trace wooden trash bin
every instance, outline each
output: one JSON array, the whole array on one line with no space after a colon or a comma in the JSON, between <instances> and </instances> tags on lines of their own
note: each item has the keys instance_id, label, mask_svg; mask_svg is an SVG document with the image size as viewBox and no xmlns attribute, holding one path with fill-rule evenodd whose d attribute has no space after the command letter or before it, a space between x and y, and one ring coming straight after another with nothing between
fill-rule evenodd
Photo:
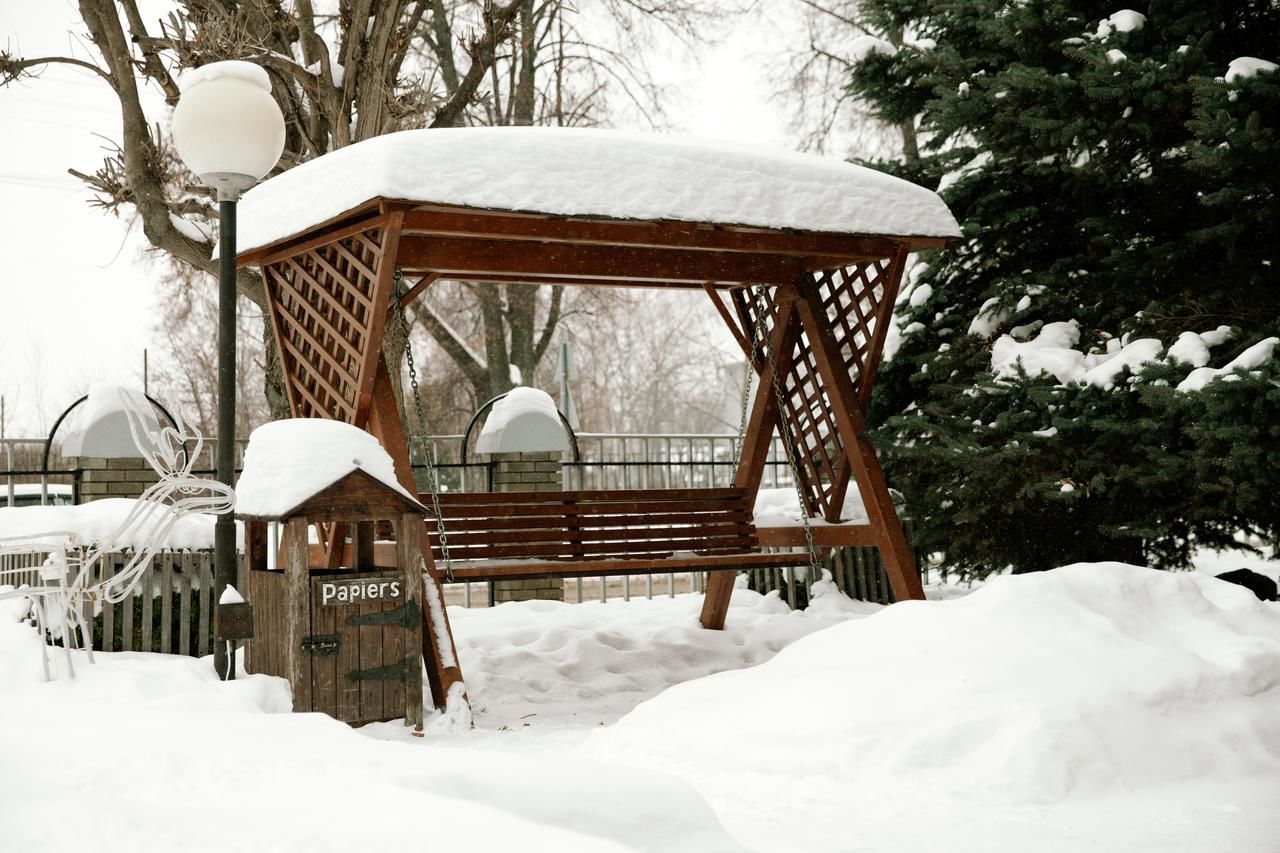
<instances>
[{"instance_id":1,"label":"wooden trash bin","mask_svg":"<svg viewBox=\"0 0 1280 853\"><path fill-rule=\"evenodd\" d=\"M255 634L247 658L247 670L287 678L292 691L294 712L319 711L354 725L399 718L420 729L423 718L422 613L424 598L420 536L425 506L357 466L286 512L272 515L236 513L245 523L245 547L248 566L248 596L256 611ZM339 568L326 568L313 558L308 533L314 524L323 540L345 542ZM268 569L268 522L280 522L283 532L275 568ZM375 543L379 529L394 532L394 543Z\"/></svg>"}]
</instances>

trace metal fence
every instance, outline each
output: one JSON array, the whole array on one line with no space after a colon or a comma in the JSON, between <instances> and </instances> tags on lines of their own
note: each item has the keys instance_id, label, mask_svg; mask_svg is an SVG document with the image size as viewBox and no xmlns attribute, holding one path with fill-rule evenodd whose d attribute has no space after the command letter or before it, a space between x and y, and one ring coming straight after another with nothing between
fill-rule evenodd
<instances>
[{"instance_id":1,"label":"metal fence","mask_svg":"<svg viewBox=\"0 0 1280 853\"><path fill-rule=\"evenodd\" d=\"M577 458L563 461L563 479L566 489L706 488L730 485L736 468L737 437L729 434L630 435L579 433ZM213 559L210 551L158 555L151 573L150 595L138 593L130 606L98 614L94 631L110 633L116 650L154 650L204 654L209 647L207 588L199 582ZM695 571L602 578L578 578L565 581L565 601L578 602L657 597L704 591L706 575ZM463 455L461 434L420 437L412 442L411 453L419 486L424 490L427 453L436 460L444 490L490 491L496 463ZM838 587L853 598L887 604L893 598L876 548L845 548L830 553L821 563ZM7 463L0 471L0 507L4 506L6 484L40 482L40 460L44 451L44 441L7 439L0 457ZM748 587L762 592L777 590L792 608L806 607L815 578L803 569L757 569L747 572ZM446 584L445 597L448 605L489 606L494 600L490 583ZM765 468L763 487L790 487L793 483L782 444L775 438ZM74 468L52 469L46 483L75 482ZM0 557L0 568L15 567L13 554ZM123 565L124 555L114 555L105 565ZM50 466L68 464L55 453L50 457ZM210 441L201 457L208 455L217 442ZM245 443L238 440L237 463ZM917 564L924 567L924 554L917 554Z\"/></svg>"},{"instance_id":2,"label":"metal fence","mask_svg":"<svg viewBox=\"0 0 1280 853\"><path fill-rule=\"evenodd\" d=\"M0 439L0 508L31 503L45 504L58 502L57 487L71 487L71 502L79 502L81 471L74 466L75 459L62 456L59 445L50 446L47 467L44 459L46 439L7 439ZM193 473L200 476L214 476L217 439L206 439L193 467ZM247 439L236 439L235 470L240 471Z\"/></svg>"}]
</instances>

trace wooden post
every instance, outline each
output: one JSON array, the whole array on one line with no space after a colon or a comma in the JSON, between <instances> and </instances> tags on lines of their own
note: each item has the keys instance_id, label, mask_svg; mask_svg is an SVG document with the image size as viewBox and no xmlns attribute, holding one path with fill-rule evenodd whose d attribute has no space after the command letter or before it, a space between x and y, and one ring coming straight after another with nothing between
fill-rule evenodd
<instances>
[{"instance_id":1,"label":"wooden post","mask_svg":"<svg viewBox=\"0 0 1280 853\"><path fill-rule=\"evenodd\" d=\"M305 518L290 518L285 525L286 548L285 583L286 616L285 633L285 653L288 677L292 691L294 711L312 711L311 668L302 650L302 641L310 632L310 597L308 524Z\"/></svg>"},{"instance_id":2,"label":"wooden post","mask_svg":"<svg viewBox=\"0 0 1280 853\"><path fill-rule=\"evenodd\" d=\"M884 476L873 447L867 437L863 412L852 380L835 350L833 337L824 310L810 288L792 288L800 295L796 304L833 411L844 447L871 524L877 535L879 548L896 600L924 599L923 589L910 548L892 502Z\"/></svg>"},{"instance_id":3,"label":"wooden post","mask_svg":"<svg viewBox=\"0 0 1280 853\"><path fill-rule=\"evenodd\" d=\"M419 533L421 526L420 519L406 512L395 524L397 563L405 573L406 599L417 602L424 615L428 612L423 573L417 570L421 556ZM423 723L423 660L420 653L423 644L405 643L406 664L405 688L405 724L420 730ZM424 618L424 624L430 624L431 618Z\"/></svg>"},{"instance_id":4,"label":"wooden post","mask_svg":"<svg viewBox=\"0 0 1280 853\"><path fill-rule=\"evenodd\" d=\"M440 574L434 562L426 529L423 522L419 519L417 535L422 562L428 577L423 583L431 583L435 589L427 590L423 602L423 657L427 667L433 701L436 707L444 708L450 687L463 679L443 599ZM384 358L379 357L375 378L368 430L379 439L391 457L399 483L414 495L418 493L411 466L408 443L391 388L389 370ZM428 618L433 595L439 598L439 620L443 635L437 635L437 620Z\"/></svg>"},{"instance_id":5,"label":"wooden post","mask_svg":"<svg viewBox=\"0 0 1280 853\"><path fill-rule=\"evenodd\" d=\"M734 484L746 491L748 507L753 505L762 479L775 425L779 417L777 396L773 391L773 369L766 357L760 372L758 389L745 431ZM724 571L709 573L700 618L701 625L706 629L723 630L737 573ZM778 372L784 376L790 365L800 326L794 320L794 307L791 301L779 302L774 328L770 332L769 345L774 353ZM757 354L747 351L748 367L753 371Z\"/></svg>"}]
</instances>

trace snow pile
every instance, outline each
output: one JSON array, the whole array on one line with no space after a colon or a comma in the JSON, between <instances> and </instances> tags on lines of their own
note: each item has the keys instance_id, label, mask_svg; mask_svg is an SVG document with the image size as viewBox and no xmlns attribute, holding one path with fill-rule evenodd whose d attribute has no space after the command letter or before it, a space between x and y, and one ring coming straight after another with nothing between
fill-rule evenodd
<instances>
[{"instance_id":1,"label":"snow pile","mask_svg":"<svg viewBox=\"0 0 1280 853\"><path fill-rule=\"evenodd\" d=\"M556 406L550 395L540 389L522 386L514 388L493 406L477 441L476 451L480 453L558 451L565 453L569 451L569 443Z\"/></svg>"},{"instance_id":2,"label":"snow pile","mask_svg":"<svg viewBox=\"0 0 1280 853\"><path fill-rule=\"evenodd\" d=\"M829 580L813 586L813 602L807 611L791 611L775 591L764 596L744 588L734 589L724 631L708 631L700 627L701 596L658 597L627 602L569 604L555 601L512 602L485 609L450 608L450 617L478 728L487 731L525 727L609 724L670 686L718 672L762 663L794 641L824 627L880 610L881 606L844 598ZM662 578L654 578L657 593L664 589Z\"/></svg>"},{"instance_id":3,"label":"snow pile","mask_svg":"<svg viewBox=\"0 0 1280 853\"><path fill-rule=\"evenodd\" d=\"M1278 66L1273 62L1253 57L1238 57L1230 61L1225 77L1226 82L1230 83L1245 79L1250 79L1260 72L1269 73L1275 72Z\"/></svg>"},{"instance_id":4,"label":"snow pile","mask_svg":"<svg viewBox=\"0 0 1280 853\"><path fill-rule=\"evenodd\" d=\"M593 755L671 769L711 765L727 777L781 776L878 790L890 785L912 791L984 796L987 800L1054 802L1075 795L1142 789L1182 782L1276 777L1280 772L1280 611L1261 603L1248 590L1196 574L1171 574L1113 563L1079 564L1040 574L997 578L964 599L894 605L864 620L842 623L797 642L766 664L677 686L591 738Z\"/></svg>"},{"instance_id":5,"label":"snow pile","mask_svg":"<svg viewBox=\"0 0 1280 853\"><path fill-rule=\"evenodd\" d=\"M613 853L644 850L739 852L700 796L685 782L668 776L559 755L555 761L520 755L491 755L434 746L429 738L411 739L398 723L399 742L379 741L320 714L289 714L288 686L282 679L243 675L233 682L217 682L207 658L99 652L96 666L79 659L75 677L42 683L34 631L0 614L0 759L5 849L53 851L95 849L222 851L234 849L332 851L422 848L425 837L434 849L467 850L521 849ZM208 821L211 801L232 818ZM86 719L93 719L92 745L82 737Z\"/></svg>"},{"instance_id":6,"label":"snow pile","mask_svg":"<svg viewBox=\"0 0 1280 853\"><path fill-rule=\"evenodd\" d=\"M317 493L358 468L408 498L415 500L397 481L392 460L374 436L354 426L338 421L315 418L282 419L260 426L252 432L244 456L243 472L236 486L236 512L240 515L258 517L281 517Z\"/></svg>"},{"instance_id":7,"label":"snow pile","mask_svg":"<svg viewBox=\"0 0 1280 853\"><path fill-rule=\"evenodd\" d=\"M1123 9L1112 14L1106 19L1100 21L1097 29L1094 34L1095 38L1102 39L1109 36L1114 32L1129 32L1140 31L1146 23L1146 16L1133 10Z\"/></svg>"},{"instance_id":8,"label":"snow pile","mask_svg":"<svg viewBox=\"0 0 1280 853\"><path fill-rule=\"evenodd\" d=\"M934 192L901 179L835 159L721 141L607 130L540 127L495 127L412 130L379 136L335 151L278 175L246 193L238 208L238 247L241 253L286 238L377 198L513 211L650 220L676 220L851 233L958 237L960 228L946 206Z\"/></svg>"},{"instance_id":9,"label":"snow pile","mask_svg":"<svg viewBox=\"0 0 1280 853\"><path fill-rule=\"evenodd\" d=\"M754 520L757 525L774 526L783 526L802 523L802 515L799 498L794 488L759 489L753 511ZM868 518L859 489L851 483L845 494L840 517L842 522L866 523ZM819 519L811 519L811 524L827 523Z\"/></svg>"},{"instance_id":10,"label":"snow pile","mask_svg":"<svg viewBox=\"0 0 1280 853\"><path fill-rule=\"evenodd\" d=\"M57 505L7 508L0 505L0 539L13 538L48 544L59 544L72 535L80 546L96 542L109 549L125 549L145 546L159 524L171 510L166 504L152 504L125 529L120 527L140 502L134 499L108 498L77 506ZM215 515L189 514L180 517L159 545L166 550L192 550L213 548Z\"/></svg>"},{"instance_id":11,"label":"snow pile","mask_svg":"<svg viewBox=\"0 0 1280 853\"><path fill-rule=\"evenodd\" d=\"M1254 370L1272 358L1280 338L1270 337L1256 343L1246 349L1230 362L1221 368L1199 367L1191 372L1177 387L1178 391L1194 391L1203 389L1207 384L1215 380L1230 381L1236 378L1234 374L1236 370Z\"/></svg>"},{"instance_id":12,"label":"snow pile","mask_svg":"<svg viewBox=\"0 0 1280 853\"><path fill-rule=\"evenodd\" d=\"M1079 324L1072 320L1043 325L1034 339L1017 340L1036 326L1021 327L999 337L991 347L991 370L998 379L1016 378L1019 366L1031 377L1048 373L1061 384L1083 383L1110 390L1123 372L1136 373L1149 364L1172 360L1188 363L1196 367L1177 387L1178 392L1199 390L1215 379L1229 380L1237 369L1254 370L1272 357L1280 338L1268 338L1254 344L1222 368L1208 368L1209 348L1221 344L1231 336L1233 330L1226 325L1205 333L1182 333L1163 359L1164 347L1157 339L1109 340L1106 352L1085 353L1075 348L1080 342ZM995 300L989 300L971 324L970 333L989 337L992 327L1007 318L994 312Z\"/></svg>"},{"instance_id":13,"label":"snow pile","mask_svg":"<svg viewBox=\"0 0 1280 853\"><path fill-rule=\"evenodd\" d=\"M867 56L875 54L887 56L893 56L897 54L897 49L892 43L872 35L863 35L853 38L848 47L850 57L855 63L865 60Z\"/></svg>"},{"instance_id":14,"label":"snow pile","mask_svg":"<svg viewBox=\"0 0 1280 853\"><path fill-rule=\"evenodd\" d=\"M1215 331L1201 333L1183 332L1168 351L1169 358L1189 364L1193 367L1201 367L1207 364L1210 358L1209 349L1224 342L1233 334L1232 326L1220 325Z\"/></svg>"}]
</instances>

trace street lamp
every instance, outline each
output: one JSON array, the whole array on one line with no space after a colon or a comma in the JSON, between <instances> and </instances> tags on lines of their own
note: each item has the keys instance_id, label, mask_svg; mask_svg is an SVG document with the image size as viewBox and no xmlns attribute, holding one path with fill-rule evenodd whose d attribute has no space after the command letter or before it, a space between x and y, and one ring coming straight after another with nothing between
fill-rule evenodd
<instances>
[{"instance_id":1,"label":"street lamp","mask_svg":"<svg viewBox=\"0 0 1280 853\"><path fill-rule=\"evenodd\" d=\"M271 94L270 80L263 68L240 60L209 63L183 76L181 83L182 94L172 116L173 143L186 166L206 184L216 189L219 206L219 281L217 441L216 478L229 486L234 486L236 306L236 204L240 195L275 167L284 148L285 128L282 114ZM237 565L233 509L219 515L215 527L215 602L219 601L225 588L236 581ZM233 664L223 643L215 643L215 668L221 678L234 677Z\"/></svg>"}]
</instances>

